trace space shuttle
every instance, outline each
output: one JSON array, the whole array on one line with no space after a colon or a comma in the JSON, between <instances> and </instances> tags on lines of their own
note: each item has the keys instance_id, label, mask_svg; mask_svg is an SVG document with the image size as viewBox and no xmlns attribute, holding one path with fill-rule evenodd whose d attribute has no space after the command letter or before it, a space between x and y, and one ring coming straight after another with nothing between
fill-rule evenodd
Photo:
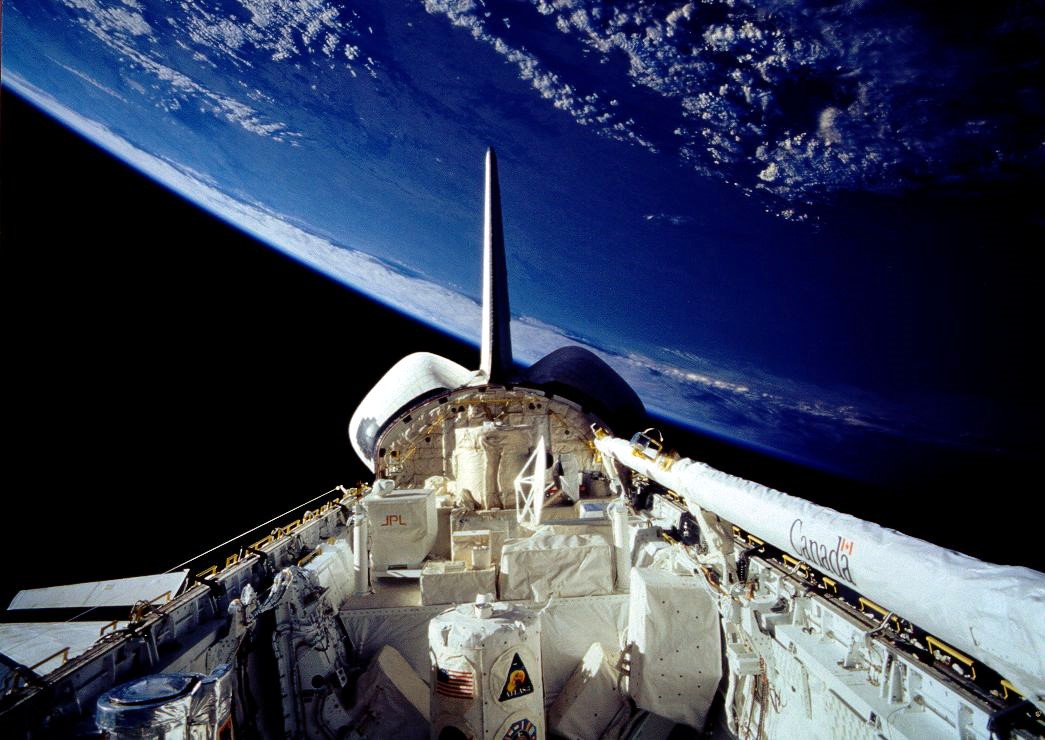
<instances>
[{"instance_id":1,"label":"space shuttle","mask_svg":"<svg viewBox=\"0 0 1045 740\"><path fill-rule=\"evenodd\" d=\"M497 159L490 149L485 164L481 345L478 370L430 353L411 353L389 369L357 407L347 430L353 448L375 476L368 484L337 488L204 554L185 569L151 576L20 591L8 608L23 616L33 610L91 612L71 621L0 623L0 735L5 737L324 738L547 738L1042 737L1045 731L1045 575L1032 569L986 563L743 479L677 454L647 422L640 398L608 364L581 347L562 347L526 368L513 360L506 259Z\"/></svg>"},{"instance_id":2,"label":"space shuttle","mask_svg":"<svg viewBox=\"0 0 1045 740\"><path fill-rule=\"evenodd\" d=\"M580 454L592 432L578 428L597 422L623 429L638 424L645 416L644 406L635 392L608 364L586 349L574 346L557 349L525 370L516 370L512 354L508 285L496 154L491 148L486 154L483 241L483 269L480 368L474 371L431 353L412 353L392 367L359 404L349 423L349 438L357 454L379 478L403 467L408 450L418 449L401 442L437 420L447 419L444 407L461 408L460 416L438 422L441 433L474 436L476 445L496 446L511 457L533 447L535 435L573 433L573 444L556 445L560 458ZM459 486L489 509L500 498L511 498L515 470L506 457L504 465L488 472L498 481L490 486L471 479ZM406 462L404 471L394 473L398 485L422 485L424 475L443 475L443 457L439 457L429 466ZM462 458L460 474L478 464L485 476L489 455L465 462L464 448L447 442L440 453ZM544 397L538 413L526 403L521 410L514 399L532 396L534 390ZM559 430L559 419L571 419L572 430ZM493 404L499 413L492 415L482 410L482 404ZM456 485L461 477L451 476Z\"/></svg>"}]
</instances>

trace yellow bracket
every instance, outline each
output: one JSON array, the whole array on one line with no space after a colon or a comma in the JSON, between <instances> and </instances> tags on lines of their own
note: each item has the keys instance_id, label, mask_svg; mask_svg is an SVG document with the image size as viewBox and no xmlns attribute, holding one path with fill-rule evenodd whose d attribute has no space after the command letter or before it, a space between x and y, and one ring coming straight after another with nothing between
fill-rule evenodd
<instances>
[{"instance_id":1,"label":"yellow bracket","mask_svg":"<svg viewBox=\"0 0 1045 740\"><path fill-rule=\"evenodd\" d=\"M149 607L162 599L166 605L172 598L172 591L167 591L149 600L140 600L132 607L129 619L133 622L141 621L144 617ZM216 571L216 565L204 572ZM104 631L105 627L101 629Z\"/></svg>"},{"instance_id":2,"label":"yellow bracket","mask_svg":"<svg viewBox=\"0 0 1045 740\"><path fill-rule=\"evenodd\" d=\"M891 613L883 607L861 595L858 600L862 611L866 609L879 614L883 619ZM894 630L900 632L900 620L894 613L891 618ZM825 581L830 580L825 577Z\"/></svg>"},{"instance_id":3,"label":"yellow bracket","mask_svg":"<svg viewBox=\"0 0 1045 740\"><path fill-rule=\"evenodd\" d=\"M304 556L297 561L296 565L299 567L303 566L314 559L320 554L320 550L317 548Z\"/></svg>"},{"instance_id":4,"label":"yellow bracket","mask_svg":"<svg viewBox=\"0 0 1045 740\"><path fill-rule=\"evenodd\" d=\"M69 661L69 655L70 647L66 646L29 667L31 671L35 671L39 667L58 657L62 657L62 665Z\"/></svg>"},{"instance_id":5,"label":"yellow bracket","mask_svg":"<svg viewBox=\"0 0 1045 740\"><path fill-rule=\"evenodd\" d=\"M297 519L286 525L282 527L278 528L280 534L277 536L281 537L288 536L299 527L301 526L301 519Z\"/></svg>"},{"instance_id":6,"label":"yellow bracket","mask_svg":"<svg viewBox=\"0 0 1045 740\"><path fill-rule=\"evenodd\" d=\"M271 534L249 546L251 549L260 550L265 546L272 543L274 541L274 537Z\"/></svg>"},{"instance_id":7,"label":"yellow bracket","mask_svg":"<svg viewBox=\"0 0 1045 740\"><path fill-rule=\"evenodd\" d=\"M803 578L809 578L809 566L803 562L796 559L785 553L781 555L784 563L792 567L796 572L800 572ZM748 535L749 539L752 539L751 535Z\"/></svg>"},{"instance_id":8,"label":"yellow bracket","mask_svg":"<svg viewBox=\"0 0 1045 740\"><path fill-rule=\"evenodd\" d=\"M1003 691L1003 696L1007 701L1010 697L1010 693L1016 694L1019 698L1025 696L1012 684L1006 679L1002 679L1000 683Z\"/></svg>"},{"instance_id":9,"label":"yellow bracket","mask_svg":"<svg viewBox=\"0 0 1045 740\"><path fill-rule=\"evenodd\" d=\"M869 609L884 617L888 614L888 611L876 603L862 596L858 600L862 608Z\"/></svg>"},{"instance_id":10,"label":"yellow bracket","mask_svg":"<svg viewBox=\"0 0 1045 740\"><path fill-rule=\"evenodd\" d=\"M976 677L975 665L972 659L932 636L928 635L926 639L931 650L934 648L940 652L945 654L965 665L970 669L971 678L975 681Z\"/></svg>"}]
</instances>

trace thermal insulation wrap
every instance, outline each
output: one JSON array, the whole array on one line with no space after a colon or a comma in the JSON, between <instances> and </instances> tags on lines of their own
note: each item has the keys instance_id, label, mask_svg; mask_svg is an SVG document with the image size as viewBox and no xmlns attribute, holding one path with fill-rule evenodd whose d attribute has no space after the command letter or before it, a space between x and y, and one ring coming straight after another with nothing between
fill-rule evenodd
<instances>
[{"instance_id":1,"label":"thermal insulation wrap","mask_svg":"<svg viewBox=\"0 0 1045 740\"><path fill-rule=\"evenodd\" d=\"M376 491L363 498L369 520L371 539L371 563L376 575L395 567L418 568L433 548L437 534L437 520L434 491L425 489Z\"/></svg>"},{"instance_id":2,"label":"thermal insulation wrap","mask_svg":"<svg viewBox=\"0 0 1045 740\"><path fill-rule=\"evenodd\" d=\"M306 564L305 569L315 574L318 584L325 589L326 596L332 608L338 609L353 591L355 584L355 576L352 551L345 539L337 539L331 542L322 543L316 548L317 555Z\"/></svg>"},{"instance_id":3,"label":"thermal insulation wrap","mask_svg":"<svg viewBox=\"0 0 1045 740\"><path fill-rule=\"evenodd\" d=\"M539 533L527 538L507 541L502 549L499 580L499 591L501 599L545 601L553 594L560 597L586 596L612 593L614 588L613 548L602 535L567 535Z\"/></svg>"},{"instance_id":4,"label":"thermal insulation wrap","mask_svg":"<svg viewBox=\"0 0 1045 740\"><path fill-rule=\"evenodd\" d=\"M606 595L552 600L541 607L541 632L543 681L546 705L554 701L593 641L602 644L611 662L615 662L626 635L629 598L627 594ZM430 619L445 610L446 606L423 606L410 609L393 608L377 609L341 609L340 616L355 655L365 662L373 659L383 646L390 645L399 651L412 668L422 676L428 676L430 669L428 627Z\"/></svg>"},{"instance_id":5,"label":"thermal insulation wrap","mask_svg":"<svg viewBox=\"0 0 1045 740\"><path fill-rule=\"evenodd\" d=\"M721 631L717 607L699 576L677 575L665 570L650 568L633 568L630 578L630 603L628 627L629 691L637 706L677 722L701 729L718 686L721 675Z\"/></svg>"},{"instance_id":6,"label":"thermal insulation wrap","mask_svg":"<svg viewBox=\"0 0 1045 740\"><path fill-rule=\"evenodd\" d=\"M423 740L429 737L429 694L428 687L397 650L384 645L357 682L358 694L346 724L355 734L348 737L391 738L398 740Z\"/></svg>"},{"instance_id":7,"label":"thermal insulation wrap","mask_svg":"<svg viewBox=\"0 0 1045 740\"><path fill-rule=\"evenodd\" d=\"M549 727L558 735L571 740L598 740L615 737L618 724L629 716L627 700L619 690L620 673L615 664L619 653L615 645L609 657L601 644L597 642L592 644L550 708L548 714Z\"/></svg>"},{"instance_id":8,"label":"thermal insulation wrap","mask_svg":"<svg viewBox=\"0 0 1045 740\"><path fill-rule=\"evenodd\" d=\"M503 529L466 529L451 532L451 560L462 562L468 564L473 562L472 551L477 547L486 547L491 563L498 563L507 532Z\"/></svg>"},{"instance_id":9,"label":"thermal insulation wrap","mask_svg":"<svg viewBox=\"0 0 1045 740\"><path fill-rule=\"evenodd\" d=\"M421 603L424 605L473 603L479 594L496 593L496 568L492 566L484 568L468 568L464 563L453 561L444 561L426 564L421 574L420 581Z\"/></svg>"},{"instance_id":10,"label":"thermal insulation wrap","mask_svg":"<svg viewBox=\"0 0 1045 740\"><path fill-rule=\"evenodd\" d=\"M220 667L208 676L186 673L154 674L118 686L101 695L97 700L95 717L98 729L114 740L121 738L151 738L216 740L223 728L230 726L232 705L232 686L233 674L227 664Z\"/></svg>"},{"instance_id":11,"label":"thermal insulation wrap","mask_svg":"<svg viewBox=\"0 0 1045 740\"><path fill-rule=\"evenodd\" d=\"M473 604L462 605L443 612L431 620L428 631L432 665L431 682L431 711L432 737L437 739L454 727L466 737L500 740L505 737L524 737L541 740L546 736L540 638L541 624L539 614L520 607L497 602L491 603L477 601Z\"/></svg>"}]
</instances>

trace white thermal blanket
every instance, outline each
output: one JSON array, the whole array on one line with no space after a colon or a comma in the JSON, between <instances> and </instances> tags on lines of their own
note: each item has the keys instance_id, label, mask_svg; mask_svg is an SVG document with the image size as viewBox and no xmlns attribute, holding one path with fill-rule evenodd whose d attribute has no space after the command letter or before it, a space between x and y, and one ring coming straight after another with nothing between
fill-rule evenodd
<instances>
[{"instance_id":1,"label":"white thermal blanket","mask_svg":"<svg viewBox=\"0 0 1045 740\"><path fill-rule=\"evenodd\" d=\"M438 572L430 568L423 569L420 580L421 599L423 605L442 604L458 604L474 602L478 594L496 594L496 569L492 566L481 570L466 569L459 571Z\"/></svg>"},{"instance_id":2,"label":"white thermal blanket","mask_svg":"<svg viewBox=\"0 0 1045 740\"><path fill-rule=\"evenodd\" d=\"M502 550L500 565L499 591L501 599L545 601L551 595L562 597L608 594L613 592L613 551L608 541L600 535L574 535L538 534L527 538L507 541Z\"/></svg>"},{"instance_id":3,"label":"white thermal blanket","mask_svg":"<svg viewBox=\"0 0 1045 740\"><path fill-rule=\"evenodd\" d=\"M697 576L674 575L664 570L633 568L630 578L630 600L628 632L630 663L629 692L638 706L653 713L697 729L702 728L721 677L720 623L716 605Z\"/></svg>"},{"instance_id":4,"label":"white thermal blanket","mask_svg":"<svg viewBox=\"0 0 1045 740\"><path fill-rule=\"evenodd\" d=\"M548 712L549 727L557 734L569 740L597 740L614 735L607 732L613 722L627 716L627 702L618 689L619 670L608 661L616 661L618 653L615 646L610 655L606 655L601 644L596 642L592 644Z\"/></svg>"},{"instance_id":5,"label":"white thermal blanket","mask_svg":"<svg viewBox=\"0 0 1045 740\"><path fill-rule=\"evenodd\" d=\"M368 738L394 737L398 740L426 740L429 736L429 687L394 648L385 645L373 660L365 673L361 675L357 683L357 699L349 713L348 728L355 736Z\"/></svg>"}]
</instances>

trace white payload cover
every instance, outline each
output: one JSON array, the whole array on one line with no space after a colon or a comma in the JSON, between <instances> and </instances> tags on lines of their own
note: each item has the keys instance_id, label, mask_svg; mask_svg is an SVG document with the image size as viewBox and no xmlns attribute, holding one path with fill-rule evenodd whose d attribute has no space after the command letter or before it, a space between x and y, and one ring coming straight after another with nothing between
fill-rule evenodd
<instances>
[{"instance_id":1,"label":"white payload cover","mask_svg":"<svg viewBox=\"0 0 1045 740\"><path fill-rule=\"evenodd\" d=\"M319 585L325 589L328 600L332 608L338 609L353 591L355 584L355 575L352 550L344 538L321 544L316 548L318 555L307 563L306 569L315 573Z\"/></svg>"},{"instance_id":2,"label":"white payload cover","mask_svg":"<svg viewBox=\"0 0 1045 740\"><path fill-rule=\"evenodd\" d=\"M188 569L176 572L103 581L88 582L19 591L9 604L8 609L61 608L80 608L114 606L132 606L139 601L152 601L165 596L168 600L177 594L187 576Z\"/></svg>"},{"instance_id":3,"label":"white payload cover","mask_svg":"<svg viewBox=\"0 0 1045 740\"><path fill-rule=\"evenodd\" d=\"M629 607L627 593L551 600L542 608L542 644L546 705L552 705L590 646L590 641L601 643L611 663L616 663L625 637Z\"/></svg>"},{"instance_id":4,"label":"white payload cover","mask_svg":"<svg viewBox=\"0 0 1045 740\"><path fill-rule=\"evenodd\" d=\"M452 560L426 564L421 573L420 580L421 603L424 605L473 603L479 594L496 594L496 569L493 565L484 569L467 568L463 563Z\"/></svg>"},{"instance_id":5,"label":"white payload cover","mask_svg":"<svg viewBox=\"0 0 1045 740\"><path fill-rule=\"evenodd\" d=\"M437 516L434 491L427 489L408 489L404 490L376 490L362 500L370 521L372 567L376 575L384 574L390 567L418 568L434 547L437 534Z\"/></svg>"},{"instance_id":6,"label":"white payload cover","mask_svg":"<svg viewBox=\"0 0 1045 740\"><path fill-rule=\"evenodd\" d=\"M429 736L429 688L426 682L413 670L400 653L390 646L383 646L356 683L358 696L346 723L349 738L365 738L394 737L398 740L426 740Z\"/></svg>"},{"instance_id":7,"label":"white payload cover","mask_svg":"<svg viewBox=\"0 0 1045 740\"><path fill-rule=\"evenodd\" d=\"M488 549L491 563L496 565L499 561L504 542L507 538L507 531L502 529L465 529L452 532L450 536L451 550L451 560L465 563L470 565L473 561L472 551L478 546L485 545Z\"/></svg>"},{"instance_id":8,"label":"white payload cover","mask_svg":"<svg viewBox=\"0 0 1045 740\"><path fill-rule=\"evenodd\" d=\"M580 664L568 680L548 712L549 727L558 735L571 740L600 740L617 737L624 721L628 716L628 702L619 690L619 670L608 662L606 653L600 643L596 642L590 646ZM610 658L616 662L619 653L615 645Z\"/></svg>"},{"instance_id":9,"label":"white payload cover","mask_svg":"<svg viewBox=\"0 0 1045 740\"><path fill-rule=\"evenodd\" d=\"M721 631L717 606L699 576L679 575L655 568L633 568L630 577L630 603L628 627L629 681L628 690L638 707L699 730L703 726L721 677Z\"/></svg>"},{"instance_id":10,"label":"white payload cover","mask_svg":"<svg viewBox=\"0 0 1045 740\"><path fill-rule=\"evenodd\" d=\"M990 564L717 470L685 458L664 469L656 461L634 454L629 441L605 436L595 441L598 450L683 496L690 507L700 507L744 529L845 584L959 650L983 661L1015 685L1018 691L1045 709L1045 574L1025 567Z\"/></svg>"},{"instance_id":11,"label":"white payload cover","mask_svg":"<svg viewBox=\"0 0 1045 740\"><path fill-rule=\"evenodd\" d=\"M605 538L599 535L564 535L539 533L527 538L507 541L503 547L500 564L499 593L501 599L543 601L553 594L560 597L599 595L613 593L613 549Z\"/></svg>"}]
</instances>

